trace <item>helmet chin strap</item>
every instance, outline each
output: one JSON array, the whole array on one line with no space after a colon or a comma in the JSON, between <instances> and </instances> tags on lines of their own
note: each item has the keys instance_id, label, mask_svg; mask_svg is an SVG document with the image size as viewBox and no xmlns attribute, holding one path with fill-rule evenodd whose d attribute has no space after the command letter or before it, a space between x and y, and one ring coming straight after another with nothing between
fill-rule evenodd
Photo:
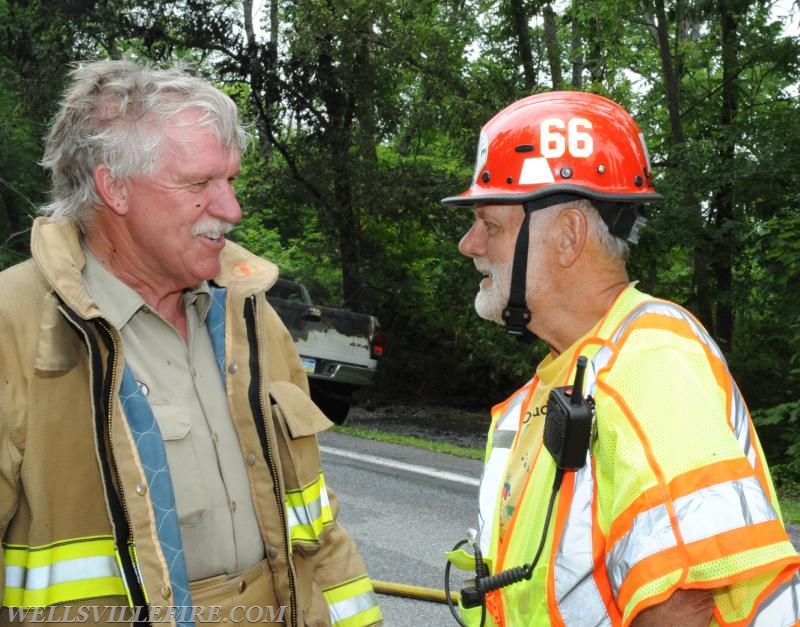
<instances>
[{"instance_id":1,"label":"helmet chin strap","mask_svg":"<svg viewBox=\"0 0 800 627\"><path fill-rule=\"evenodd\" d=\"M529 243L529 231L530 217L534 207L525 202L523 209L525 214L516 241L512 270L510 291L508 303L502 313L502 318L505 323L507 332L518 340L528 344L532 344L537 337L526 327L531 320L531 313L527 305L526 292L526 281Z\"/></svg>"},{"instance_id":2,"label":"helmet chin strap","mask_svg":"<svg viewBox=\"0 0 800 627\"><path fill-rule=\"evenodd\" d=\"M575 194L563 193L523 202L524 217L516 240L512 270L510 291L508 303L501 314L508 333L523 342L529 344L537 338L527 327L533 317L527 305L526 285L531 213L554 205L574 201L584 197ZM638 241L638 231L645 221L638 206L628 204L591 200L593 205L607 225L613 235L634 244Z\"/></svg>"}]
</instances>

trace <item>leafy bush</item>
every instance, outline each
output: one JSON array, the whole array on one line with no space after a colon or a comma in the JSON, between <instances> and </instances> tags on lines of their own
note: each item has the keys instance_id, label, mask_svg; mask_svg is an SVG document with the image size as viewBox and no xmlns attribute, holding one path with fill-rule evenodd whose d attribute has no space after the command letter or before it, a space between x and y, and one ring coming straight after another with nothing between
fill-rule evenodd
<instances>
[{"instance_id":1,"label":"leafy bush","mask_svg":"<svg viewBox=\"0 0 800 627\"><path fill-rule=\"evenodd\" d=\"M753 419L760 433L768 461L775 462L770 465L775 485L783 491L792 491L794 487L800 485L800 400L785 403L769 408L753 411Z\"/></svg>"}]
</instances>

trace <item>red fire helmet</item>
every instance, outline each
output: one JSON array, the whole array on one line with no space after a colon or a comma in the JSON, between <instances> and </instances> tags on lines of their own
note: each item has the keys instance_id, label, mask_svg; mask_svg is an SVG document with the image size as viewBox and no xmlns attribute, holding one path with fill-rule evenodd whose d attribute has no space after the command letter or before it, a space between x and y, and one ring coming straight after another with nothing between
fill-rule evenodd
<instances>
[{"instance_id":1,"label":"red fire helmet","mask_svg":"<svg viewBox=\"0 0 800 627\"><path fill-rule=\"evenodd\" d=\"M513 103L494 116L481 130L473 179L469 189L459 195L441 200L446 205L471 206L479 203L500 204L517 204L562 194L621 204L640 204L663 199L654 189L649 157L642 133L629 113L619 105L600 95L576 91L560 91L532 95Z\"/></svg>"}]
</instances>

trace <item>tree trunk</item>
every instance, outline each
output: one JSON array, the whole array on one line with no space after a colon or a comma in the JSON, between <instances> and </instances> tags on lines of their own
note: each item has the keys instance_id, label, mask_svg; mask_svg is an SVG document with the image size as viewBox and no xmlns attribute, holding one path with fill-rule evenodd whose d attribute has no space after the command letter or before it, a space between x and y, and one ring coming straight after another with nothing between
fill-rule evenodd
<instances>
[{"instance_id":1,"label":"tree trunk","mask_svg":"<svg viewBox=\"0 0 800 627\"><path fill-rule=\"evenodd\" d=\"M272 112L277 100L276 76L277 52L277 14L274 5L277 0L272 0L269 16L270 24L271 39L266 45L266 53L262 58L260 46L256 37L253 20L253 0L242 0L246 43L245 43L251 90L251 99L255 108L259 112L260 120L256 127L259 140L259 149L267 160L272 156L273 144L268 129L272 127Z\"/></svg>"},{"instance_id":2,"label":"tree trunk","mask_svg":"<svg viewBox=\"0 0 800 627\"><path fill-rule=\"evenodd\" d=\"M733 270L736 236L735 231L724 229L730 221L735 219L732 179L727 176L721 180L713 198L713 203L715 210L715 225L718 230L723 229L726 235L716 239L717 252L714 256L714 266L718 295L716 306L716 338L723 350L730 351L733 347ZM722 101L720 122L722 131L719 146L721 172L733 172L735 156L735 139L731 128L736 119L739 105L739 68L737 31L739 24L739 17L733 4L727 0L719 0L717 13L720 17L720 28L722 52Z\"/></svg>"},{"instance_id":3,"label":"tree trunk","mask_svg":"<svg viewBox=\"0 0 800 627\"><path fill-rule=\"evenodd\" d=\"M558 90L563 89L563 77L560 62L560 51L558 43L556 17L551 4L548 3L543 6L544 30L544 38L547 54L553 89Z\"/></svg>"},{"instance_id":4,"label":"tree trunk","mask_svg":"<svg viewBox=\"0 0 800 627\"><path fill-rule=\"evenodd\" d=\"M517 45L521 64L523 68L524 85L527 90L532 90L536 83L536 74L533 63L531 42L530 37L530 31L528 23L530 18L524 8L522 0L510 0L510 6L512 14L514 28L517 38Z\"/></svg>"},{"instance_id":5,"label":"tree trunk","mask_svg":"<svg viewBox=\"0 0 800 627\"><path fill-rule=\"evenodd\" d=\"M658 45L664 79L666 101L670 123L670 131L674 147L670 159L673 166L679 173L687 169L687 161L684 154L686 142L680 107L680 71L681 65L678 58L673 59L668 32L669 25L663 0L655 0L654 35ZM694 249L692 258L694 303L689 304L694 312L711 333L714 334L714 321L711 304L709 274L707 226L703 217L700 204L691 189L684 190L683 204L691 211L689 219L694 235ZM680 33L676 33L676 37L680 37Z\"/></svg>"},{"instance_id":6,"label":"tree trunk","mask_svg":"<svg viewBox=\"0 0 800 627\"><path fill-rule=\"evenodd\" d=\"M582 40L580 34L580 25L578 19L573 15L571 22L571 64L572 68L571 83L572 90L582 90L582 76L584 67L584 63L582 51Z\"/></svg>"}]
</instances>

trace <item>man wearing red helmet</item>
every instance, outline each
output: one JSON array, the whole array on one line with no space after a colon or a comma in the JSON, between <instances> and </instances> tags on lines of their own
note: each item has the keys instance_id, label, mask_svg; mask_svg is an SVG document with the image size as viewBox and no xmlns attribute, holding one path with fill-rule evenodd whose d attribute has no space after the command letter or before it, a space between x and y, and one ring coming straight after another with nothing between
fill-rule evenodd
<instances>
[{"instance_id":1,"label":"man wearing red helmet","mask_svg":"<svg viewBox=\"0 0 800 627\"><path fill-rule=\"evenodd\" d=\"M474 177L467 192L443 200L444 204L473 207L476 219L458 246L484 275L475 303L479 316L504 324L512 335L528 340L537 335L551 349L529 382L493 411L480 492L480 529L473 543L477 561L475 583L461 591L463 622L513 627L533 625L752 625L768 627L800 624L800 559L785 532L767 465L743 399L716 344L689 311L639 292L628 279L625 264L629 244L636 241L643 203L658 200L643 136L631 116L620 106L601 96L579 92L555 92L529 96L505 108L482 128Z\"/></svg>"}]
</instances>

